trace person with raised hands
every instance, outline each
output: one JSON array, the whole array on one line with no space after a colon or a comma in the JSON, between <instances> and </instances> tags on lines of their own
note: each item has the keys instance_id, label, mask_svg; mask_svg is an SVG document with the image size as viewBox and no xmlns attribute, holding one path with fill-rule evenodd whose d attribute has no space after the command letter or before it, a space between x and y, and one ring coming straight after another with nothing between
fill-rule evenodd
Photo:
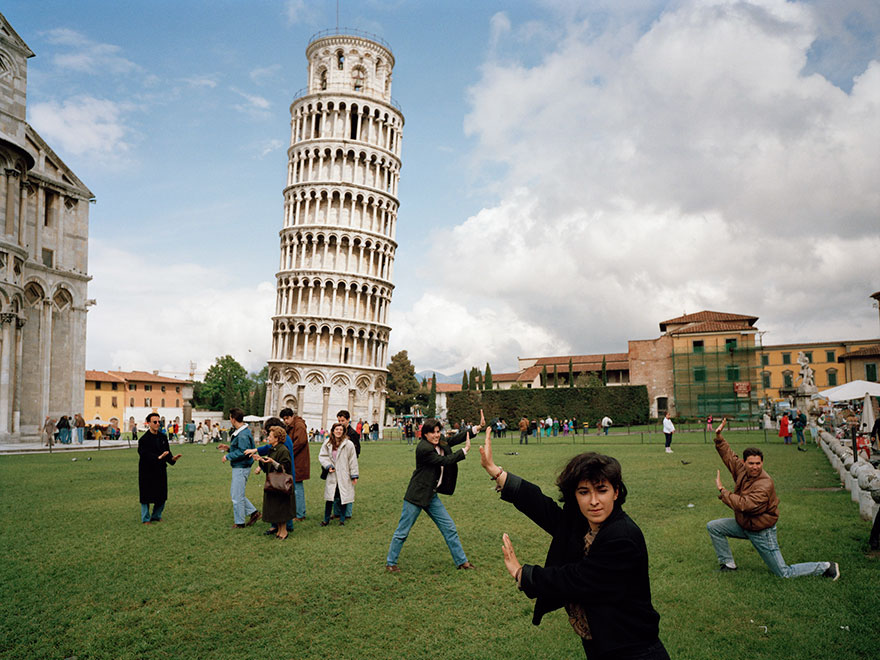
<instances>
[{"instance_id":1,"label":"person with raised hands","mask_svg":"<svg viewBox=\"0 0 880 660\"><path fill-rule=\"evenodd\" d=\"M512 541L506 533L502 535L504 564L519 589L536 601L532 622L537 626L545 614L564 607L575 633L580 637L585 654L591 660L668 660L669 656L659 637L659 615L651 604L647 549L641 530L622 509L627 495L619 462L611 457L592 452L581 453L570 460L556 479L561 505L543 493L539 487L497 465L492 456L491 435L487 432L484 445L480 448L481 464L495 484L502 500L510 502L552 537L544 565L521 564L516 555Z\"/></svg>"},{"instance_id":2,"label":"person with raised hands","mask_svg":"<svg viewBox=\"0 0 880 660\"><path fill-rule=\"evenodd\" d=\"M462 425L458 433L447 439L442 438L442 425L438 419L427 419L421 427L421 440L415 450L416 465L404 498L403 507L398 526L393 534L386 560L386 571L399 572L398 557L411 529L421 512L425 511L443 535L457 568L467 570L475 568L464 553L455 524L439 497L439 494L453 495L456 485L459 462L465 459L470 448L470 442L486 424L482 409L479 424L474 426ZM464 448L453 451L453 447L464 442Z\"/></svg>"}]
</instances>

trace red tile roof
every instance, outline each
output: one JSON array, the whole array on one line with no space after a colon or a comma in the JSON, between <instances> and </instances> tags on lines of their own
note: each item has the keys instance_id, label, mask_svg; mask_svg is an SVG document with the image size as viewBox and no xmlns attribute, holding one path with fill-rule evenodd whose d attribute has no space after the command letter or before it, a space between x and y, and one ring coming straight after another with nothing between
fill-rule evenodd
<instances>
[{"instance_id":1,"label":"red tile roof","mask_svg":"<svg viewBox=\"0 0 880 660\"><path fill-rule=\"evenodd\" d=\"M492 374L492 378L493 382L513 382L517 381L519 377L521 372L514 372L512 373L504 373Z\"/></svg>"},{"instance_id":2,"label":"red tile roof","mask_svg":"<svg viewBox=\"0 0 880 660\"><path fill-rule=\"evenodd\" d=\"M665 332L668 325L675 325L699 322L720 322L743 321L752 326L759 318L754 316L727 313L705 310L700 312L685 315L664 321L659 324L661 332Z\"/></svg>"},{"instance_id":3,"label":"red tile roof","mask_svg":"<svg viewBox=\"0 0 880 660\"><path fill-rule=\"evenodd\" d=\"M846 353L840 356L840 359L860 357L869 357L880 356L880 344L876 345L868 346Z\"/></svg>"},{"instance_id":4,"label":"red tile roof","mask_svg":"<svg viewBox=\"0 0 880 660\"><path fill-rule=\"evenodd\" d=\"M708 321L688 324L683 327L669 330L669 335L692 334L714 332L744 331L755 330L754 326L747 322L743 321L717 322L719 321Z\"/></svg>"},{"instance_id":5,"label":"red tile roof","mask_svg":"<svg viewBox=\"0 0 880 660\"><path fill-rule=\"evenodd\" d=\"M436 388L437 393L445 393L456 392L461 391L461 384L447 383L437 383Z\"/></svg>"},{"instance_id":6,"label":"red tile roof","mask_svg":"<svg viewBox=\"0 0 880 660\"><path fill-rule=\"evenodd\" d=\"M110 371L109 373L120 377L128 381L132 381L156 383L170 383L183 385L186 384L191 384L191 381L178 379L157 375L150 372L140 371Z\"/></svg>"},{"instance_id":7,"label":"red tile roof","mask_svg":"<svg viewBox=\"0 0 880 660\"><path fill-rule=\"evenodd\" d=\"M126 383L125 379L106 372L100 371L86 370L85 375L85 381L102 382Z\"/></svg>"}]
</instances>

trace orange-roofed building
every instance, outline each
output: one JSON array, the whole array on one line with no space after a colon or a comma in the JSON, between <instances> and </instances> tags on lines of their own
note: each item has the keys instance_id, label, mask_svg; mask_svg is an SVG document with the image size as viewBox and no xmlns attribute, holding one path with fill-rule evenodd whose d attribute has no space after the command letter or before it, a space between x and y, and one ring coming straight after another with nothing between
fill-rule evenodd
<instances>
[{"instance_id":1,"label":"orange-roofed building","mask_svg":"<svg viewBox=\"0 0 880 660\"><path fill-rule=\"evenodd\" d=\"M86 370L85 375L85 391L82 417L87 421L99 419L109 422L115 419L121 424L125 413L125 379L107 372Z\"/></svg>"}]
</instances>

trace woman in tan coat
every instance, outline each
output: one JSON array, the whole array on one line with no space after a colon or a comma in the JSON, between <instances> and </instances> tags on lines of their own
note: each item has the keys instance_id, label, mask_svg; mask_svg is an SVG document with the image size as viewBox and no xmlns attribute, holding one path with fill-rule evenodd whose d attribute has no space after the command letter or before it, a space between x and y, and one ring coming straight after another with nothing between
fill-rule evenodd
<instances>
[{"instance_id":1,"label":"woman in tan coat","mask_svg":"<svg viewBox=\"0 0 880 660\"><path fill-rule=\"evenodd\" d=\"M327 471L326 482L324 494L325 504L324 519L320 526L328 526L334 500L340 502L340 525L344 525L346 518L350 517L351 504L355 498L355 485L358 479L358 463L354 445L345 434L345 425L336 422L331 428L329 436L322 445L319 454L319 461L323 469Z\"/></svg>"}]
</instances>

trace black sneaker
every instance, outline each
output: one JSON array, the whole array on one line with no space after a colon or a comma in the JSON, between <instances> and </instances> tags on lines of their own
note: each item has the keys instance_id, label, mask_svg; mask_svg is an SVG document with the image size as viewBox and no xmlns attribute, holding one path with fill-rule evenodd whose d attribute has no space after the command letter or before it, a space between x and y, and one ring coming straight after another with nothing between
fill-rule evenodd
<instances>
[{"instance_id":1,"label":"black sneaker","mask_svg":"<svg viewBox=\"0 0 880 660\"><path fill-rule=\"evenodd\" d=\"M719 568L720 573L721 572L729 572L736 571L737 567L735 566L731 567L725 564L721 564Z\"/></svg>"},{"instance_id":2,"label":"black sneaker","mask_svg":"<svg viewBox=\"0 0 880 660\"><path fill-rule=\"evenodd\" d=\"M831 562L829 568L824 571L822 575L824 577L832 579L832 581L836 581L840 576L840 571L839 566L837 562Z\"/></svg>"}]
</instances>

